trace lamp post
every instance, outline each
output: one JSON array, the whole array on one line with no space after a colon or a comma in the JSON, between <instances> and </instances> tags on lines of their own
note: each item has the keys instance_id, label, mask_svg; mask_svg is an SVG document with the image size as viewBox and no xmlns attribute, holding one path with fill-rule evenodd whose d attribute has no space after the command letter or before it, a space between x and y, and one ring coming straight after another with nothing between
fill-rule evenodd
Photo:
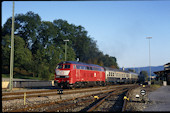
<instances>
[{"instance_id":1,"label":"lamp post","mask_svg":"<svg viewBox=\"0 0 170 113\"><path fill-rule=\"evenodd\" d=\"M149 39L149 61L150 73L150 81L149 85L151 85L151 64L150 51L150 39L153 37L146 37L146 39Z\"/></svg>"},{"instance_id":2,"label":"lamp post","mask_svg":"<svg viewBox=\"0 0 170 113\"><path fill-rule=\"evenodd\" d=\"M66 39L68 40L63 40L65 43L65 62L67 59L66 60L67 57L67 42L70 40Z\"/></svg>"},{"instance_id":3,"label":"lamp post","mask_svg":"<svg viewBox=\"0 0 170 113\"><path fill-rule=\"evenodd\" d=\"M9 87L10 91L12 91L13 85L13 70L14 56L14 0L13 3L13 7L12 20L12 25L11 38L11 49L10 62L10 80Z\"/></svg>"}]
</instances>

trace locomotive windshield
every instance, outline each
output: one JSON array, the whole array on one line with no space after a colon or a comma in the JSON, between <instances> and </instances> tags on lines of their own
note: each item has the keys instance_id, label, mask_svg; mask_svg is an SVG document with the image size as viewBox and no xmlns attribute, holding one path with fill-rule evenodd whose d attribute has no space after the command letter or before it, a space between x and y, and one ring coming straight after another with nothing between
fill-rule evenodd
<instances>
[{"instance_id":1,"label":"locomotive windshield","mask_svg":"<svg viewBox=\"0 0 170 113\"><path fill-rule=\"evenodd\" d=\"M70 69L70 65L64 65L64 69Z\"/></svg>"},{"instance_id":2,"label":"locomotive windshield","mask_svg":"<svg viewBox=\"0 0 170 113\"><path fill-rule=\"evenodd\" d=\"M62 69L62 65L58 65L57 68L58 69Z\"/></svg>"},{"instance_id":3,"label":"locomotive windshield","mask_svg":"<svg viewBox=\"0 0 170 113\"><path fill-rule=\"evenodd\" d=\"M59 65L58 64L57 69L70 69L70 65Z\"/></svg>"}]
</instances>

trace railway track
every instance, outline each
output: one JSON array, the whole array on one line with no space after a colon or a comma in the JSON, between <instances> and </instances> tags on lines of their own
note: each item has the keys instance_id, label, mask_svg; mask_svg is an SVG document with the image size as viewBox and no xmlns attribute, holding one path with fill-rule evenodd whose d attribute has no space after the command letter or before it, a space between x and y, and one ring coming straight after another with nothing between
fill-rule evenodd
<instances>
[{"instance_id":1,"label":"railway track","mask_svg":"<svg viewBox=\"0 0 170 113\"><path fill-rule=\"evenodd\" d=\"M97 108L106 100L110 97L113 96L115 96L127 91L132 86L120 85L121 86L111 87L103 87L100 89L100 92L98 92L95 91L99 91L99 88L91 88L91 90L87 89L82 90L78 89L74 90L67 90L62 94L65 95L69 95L75 93L91 92L96 92L92 94L84 95L77 97L65 99L58 100L53 102L42 103L34 105L30 105L24 106L21 108L16 108L12 110L7 111L4 109L2 109L6 112L20 112L33 111L37 112L41 111L50 112L54 112L59 111L57 112L62 112L71 111L69 112L76 111L85 111L90 112L88 111L93 111ZM37 95L36 93L41 93L37 91L33 93ZM54 91L56 96L56 90L52 90L53 93ZM21 94L24 92L21 92L17 94ZM50 93L48 96L51 95ZM41 95L42 96L46 94ZM10 95L9 93L8 96ZM32 94L31 92L30 94ZM31 95L30 96L31 98Z\"/></svg>"},{"instance_id":2,"label":"railway track","mask_svg":"<svg viewBox=\"0 0 170 113\"><path fill-rule=\"evenodd\" d=\"M12 100L17 99L22 99L24 98L24 94L25 92L27 96L26 97L26 98L37 97L43 97L48 96L59 95L58 93L58 89L51 89L53 90L48 90L32 91L16 92L14 92L2 93L2 101ZM112 87L108 86L106 87L101 87L87 88L83 88L73 89L75 90L71 89L64 89L63 91L63 95L77 93L89 92L93 91L104 90ZM117 85L113 86L116 87L120 87Z\"/></svg>"}]
</instances>

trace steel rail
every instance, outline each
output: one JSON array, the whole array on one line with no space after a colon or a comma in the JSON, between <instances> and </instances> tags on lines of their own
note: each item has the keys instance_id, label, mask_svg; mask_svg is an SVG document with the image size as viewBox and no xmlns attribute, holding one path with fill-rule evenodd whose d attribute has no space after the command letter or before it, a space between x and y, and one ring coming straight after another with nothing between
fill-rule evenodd
<instances>
[{"instance_id":1,"label":"steel rail","mask_svg":"<svg viewBox=\"0 0 170 113\"><path fill-rule=\"evenodd\" d=\"M62 110L67 108L69 108L74 106L77 105L78 103L68 104L68 105L65 105L61 107L60 105L59 107L53 109L48 110L46 112L54 112L58 110ZM96 100L95 98L89 99L87 100L79 102L79 103L87 103L87 102L92 102ZM114 91L117 91L118 89L117 90L107 91L104 93L104 95L101 96L99 96L100 99L103 98L107 96L107 94L105 94L105 93L109 93ZM118 93L118 92L115 92L114 94L119 94L120 92ZM124 88L121 88L121 89L124 89ZM120 90L120 89L119 89Z\"/></svg>"},{"instance_id":2,"label":"steel rail","mask_svg":"<svg viewBox=\"0 0 170 113\"><path fill-rule=\"evenodd\" d=\"M23 108L15 110L9 111L10 112L23 112L29 109L34 109L46 106L57 104L61 104L65 102L76 100L78 98L83 98L88 97L99 94L106 93L110 91L114 91L117 89L112 89L108 91L103 91L98 93L86 95L75 98L68 99L62 100L56 102L52 102L48 103L40 104L32 106L28 106L27 108Z\"/></svg>"},{"instance_id":3,"label":"steel rail","mask_svg":"<svg viewBox=\"0 0 170 113\"><path fill-rule=\"evenodd\" d=\"M6 112L22 112L26 111L30 109L34 109L39 108L45 106L61 104L65 102L75 100L79 98L84 98L90 96L94 96L95 95L107 93L112 91L112 92L117 90L118 87L120 91L120 88L125 88L128 86L121 85L123 86L108 88L104 88L106 89L110 89L106 91L104 91L100 90L102 91L94 94L92 94L86 95L74 98L62 100L60 100L56 102L52 102L40 104L31 106L30 104L28 107L24 108L17 109L9 111ZM87 100L87 102L95 100L93 99L91 100ZM78 103L82 103L84 102L80 102ZM64 107L63 105L62 108ZM102 98L101 96L100 98Z\"/></svg>"},{"instance_id":4,"label":"steel rail","mask_svg":"<svg viewBox=\"0 0 170 113\"><path fill-rule=\"evenodd\" d=\"M35 93L31 93L29 92L28 94L26 93L27 94L27 98L34 97L39 97L48 96L59 95L57 90L53 91L52 92L52 93L47 92L49 93L47 94L43 94L41 93L33 95L28 95L29 94L33 94ZM23 99L24 97L24 93L18 93L21 94L17 96L11 97L2 97L2 101L10 100L19 99ZM98 91L99 89L95 89L91 90L86 90L78 91L66 92L62 95L77 93L89 92L94 91ZM103 88L103 89L100 90L103 90L107 88ZM21 95L22 94L22 97Z\"/></svg>"},{"instance_id":5,"label":"steel rail","mask_svg":"<svg viewBox=\"0 0 170 113\"><path fill-rule=\"evenodd\" d=\"M122 112L125 112L127 108L127 102L129 101L127 99L124 99L123 107L122 107ZM136 86L133 87L129 89L128 92L126 93L126 96L127 98L130 99L128 98L131 91L132 91L132 89L136 88ZM137 87L139 87L137 86Z\"/></svg>"},{"instance_id":6,"label":"steel rail","mask_svg":"<svg viewBox=\"0 0 170 113\"><path fill-rule=\"evenodd\" d=\"M91 112L101 105L105 100L111 96L120 94L128 90L129 89L124 89L126 90L122 89L124 90L117 92L113 92L110 94L106 96L101 100L93 106L87 110L87 112Z\"/></svg>"},{"instance_id":7,"label":"steel rail","mask_svg":"<svg viewBox=\"0 0 170 113\"><path fill-rule=\"evenodd\" d=\"M25 93L29 94L40 93L45 93L52 92L56 92L57 89L51 89L53 90L48 90L34 91L28 91L24 92L26 91L20 92L12 92L6 93L2 93L2 96L15 95L20 95ZM83 89L74 89L73 91L80 90L84 89L82 90L88 90L88 88L83 88L85 89L81 88ZM65 91L69 91L73 89L65 89ZM105 89L105 87L101 88L104 89ZM99 86L98 88L100 88ZM95 86L95 88L96 88L96 87Z\"/></svg>"},{"instance_id":8,"label":"steel rail","mask_svg":"<svg viewBox=\"0 0 170 113\"><path fill-rule=\"evenodd\" d=\"M39 91L31 92L27 92L25 93L27 94L26 98L37 97L51 96L55 95L59 95L57 90L54 90L50 91ZM75 90L66 90L62 91L65 93L62 95L77 93L89 92L94 91L99 91L98 87L97 89L95 88L96 89L91 89L87 88L89 89L83 89L81 92L79 89ZM2 96L2 101L12 100L17 99L23 99L24 98L24 94L25 92L18 92L14 93L14 95L18 95L20 96L5 97ZM103 87L99 90L112 89L117 88L122 86L116 86L117 87ZM47 94L42 94L44 92L48 93L51 92L53 93ZM34 94L35 92L35 95L27 95L29 94ZM11 95L10 94L12 95L13 94L11 93L7 95ZM40 93L41 94L36 94L36 93ZM125 86L123 86L123 87L127 87Z\"/></svg>"},{"instance_id":9,"label":"steel rail","mask_svg":"<svg viewBox=\"0 0 170 113\"><path fill-rule=\"evenodd\" d=\"M48 90L34 91L29 91L15 92L2 92L2 96L14 95L18 95L26 93L28 94L39 93L53 92L54 92L58 89L50 89L52 90ZM101 87L92 87L95 89L105 89L111 87L120 87L120 85L109 85L111 86ZM89 90L89 88L77 88L75 89L64 89L64 91L70 91L83 90ZM125 86L127 85L122 85Z\"/></svg>"}]
</instances>

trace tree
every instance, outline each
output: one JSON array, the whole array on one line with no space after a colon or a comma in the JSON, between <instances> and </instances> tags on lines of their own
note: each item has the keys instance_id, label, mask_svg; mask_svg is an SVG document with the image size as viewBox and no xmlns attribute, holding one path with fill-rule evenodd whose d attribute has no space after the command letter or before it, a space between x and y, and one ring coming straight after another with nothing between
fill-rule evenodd
<instances>
[{"instance_id":1,"label":"tree","mask_svg":"<svg viewBox=\"0 0 170 113\"><path fill-rule=\"evenodd\" d=\"M2 57L3 61L2 59L2 65L5 66L9 66L10 52L10 44L11 46L10 41L10 36L8 35L4 36L2 36L2 40L1 44L2 48Z\"/></svg>"},{"instance_id":2,"label":"tree","mask_svg":"<svg viewBox=\"0 0 170 113\"><path fill-rule=\"evenodd\" d=\"M18 36L14 36L14 67L19 67L28 71L32 70L31 69L32 58L32 54L30 50L29 49L24 47L25 46L25 42L22 38ZM6 66L10 67L9 66L10 60L10 55L11 41L10 43L11 37L8 35L4 36L2 38L2 54L3 64L1 65Z\"/></svg>"},{"instance_id":3,"label":"tree","mask_svg":"<svg viewBox=\"0 0 170 113\"><path fill-rule=\"evenodd\" d=\"M31 11L27 12L24 16L24 14L16 14L14 23L15 29L14 28L15 35L17 35L21 37L25 40L26 45L24 46L31 48L31 43L35 43L34 42L38 34L38 28L41 22L41 19L39 15L37 14L35 14ZM11 34L11 27L12 17L10 17L4 25L2 31L3 36L8 35L6 34Z\"/></svg>"},{"instance_id":4,"label":"tree","mask_svg":"<svg viewBox=\"0 0 170 113\"><path fill-rule=\"evenodd\" d=\"M142 82L148 81L148 75L147 71L141 71L139 77L139 81Z\"/></svg>"},{"instance_id":5,"label":"tree","mask_svg":"<svg viewBox=\"0 0 170 113\"><path fill-rule=\"evenodd\" d=\"M82 62L96 64L109 67L118 68L117 62L116 58L108 55L104 55L103 52L99 51L97 45L97 41L90 37L84 27L80 25L77 26L73 24L69 24L66 20L59 19L52 22L48 21L42 21L39 15L31 11L30 11L25 14L15 14L15 20L14 24L15 28L15 38L14 40L15 44L14 55L15 53L14 62L15 67L26 70L33 73L33 77L40 77L44 79L50 79L49 74L54 73L55 67L59 62L64 61L65 53L65 42L62 40L69 39L69 41L67 44L67 60L75 61L77 57ZM2 56L3 60L2 65L9 67L10 51L10 41L11 27L12 17L10 17L2 27Z\"/></svg>"},{"instance_id":6,"label":"tree","mask_svg":"<svg viewBox=\"0 0 170 113\"><path fill-rule=\"evenodd\" d=\"M56 29L52 22L44 21L42 21L40 26L39 27L38 33L39 35L38 34L36 42L37 40L41 43L42 47L46 48L52 44L53 44L53 41L56 36L57 36L58 30L59 29Z\"/></svg>"},{"instance_id":7,"label":"tree","mask_svg":"<svg viewBox=\"0 0 170 113\"><path fill-rule=\"evenodd\" d=\"M14 66L24 68L22 69L28 70L30 69L32 61L32 55L31 51L27 48L25 48L25 41L23 40L24 39L18 36L15 36L15 38L14 45L15 43L14 50L15 50L14 55L15 56L14 59L15 59L14 62L16 62Z\"/></svg>"},{"instance_id":8,"label":"tree","mask_svg":"<svg viewBox=\"0 0 170 113\"><path fill-rule=\"evenodd\" d=\"M132 69L127 69L129 70L127 71L134 72L134 70Z\"/></svg>"}]
</instances>

